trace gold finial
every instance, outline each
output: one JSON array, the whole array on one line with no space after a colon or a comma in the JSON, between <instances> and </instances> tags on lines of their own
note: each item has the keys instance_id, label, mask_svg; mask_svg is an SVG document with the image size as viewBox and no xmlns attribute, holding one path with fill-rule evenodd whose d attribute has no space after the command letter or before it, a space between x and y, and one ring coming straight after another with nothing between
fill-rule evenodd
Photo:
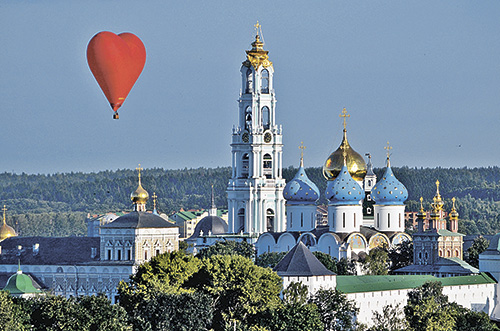
<instances>
[{"instance_id":1,"label":"gold finial","mask_svg":"<svg viewBox=\"0 0 500 331\"><path fill-rule=\"evenodd\" d=\"M424 212L423 203L423 197L420 197L420 212L422 213Z\"/></svg>"},{"instance_id":2,"label":"gold finial","mask_svg":"<svg viewBox=\"0 0 500 331\"><path fill-rule=\"evenodd\" d=\"M261 28L261 24L260 26L259 21L256 21L258 22L254 25L256 32L257 37L259 34L259 29Z\"/></svg>"},{"instance_id":3,"label":"gold finial","mask_svg":"<svg viewBox=\"0 0 500 331\"><path fill-rule=\"evenodd\" d=\"M384 147L384 148L387 152L386 151L387 159L387 167L390 167L390 154L391 156L390 150L392 150L392 145L391 147L389 141L387 141L387 146Z\"/></svg>"},{"instance_id":4,"label":"gold finial","mask_svg":"<svg viewBox=\"0 0 500 331\"><path fill-rule=\"evenodd\" d=\"M435 183L437 188L436 195L436 196L440 196L439 187L440 183L439 180L435 180L437 181Z\"/></svg>"},{"instance_id":5,"label":"gold finial","mask_svg":"<svg viewBox=\"0 0 500 331\"><path fill-rule=\"evenodd\" d=\"M346 130L346 118L349 118L350 116L350 114L348 114L345 107L344 107L342 111L342 114L339 115L339 117L343 118L344 133Z\"/></svg>"},{"instance_id":6,"label":"gold finial","mask_svg":"<svg viewBox=\"0 0 500 331\"><path fill-rule=\"evenodd\" d=\"M154 192L152 196L153 200L154 208L155 211L156 209L156 200L158 197L155 192Z\"/></svg>"},{"instance_id":7,"label":"gold finial","mask_svg":"<svg viewBox=\"0 0 500 331\"><path fill-rule=\"evenodd\" d=\"M135 169L139 172L138 173L139 184L141 184L141 170L143 170L143 167L142 169L140 164L139 163L138 168Z\"/></svg>"},{"instance_id":8,"label":"gold finial","mask_svg":"<svg viewBox=\"0 0 500 331\"><path fill-rule=\"evenodd\" d=\"M340 146L340 149L342 149L342 153L344 161L344 166L348 165L347 164L347 147L345 143Z\"/></svg>"},{"instance_id":9,"label":"gold finial","mask_svg":"<svg viewBox=\"0 0 500 331\"><path fill-rule=\"evenodd\" d=\"M7 209L5 204L2 209L3 213L3 223L6 224L6 213Z\"/></svg>"},{"instance_id":10,"label":"gold finial","mask_svg":"<svg viewBox=\"0 0 500 331\"><path fill-rule=\"evenodd\" d=\"M303 161L304 149L306 149L306 146L303 145L303 141L301 141L301 145L297 148L301 149L301 154L300 165L303 166Z\"/></svg>"},{"instance_id":11,"label":"gold finial","mask_svg":"<svg viewBox=\"0 0 500 331\"><path fill-rule=\"evenodd\" d=\"M455 202L456 200L454 196L452 199L452 209L455 210Z\"/></svg>"}]
</instances>

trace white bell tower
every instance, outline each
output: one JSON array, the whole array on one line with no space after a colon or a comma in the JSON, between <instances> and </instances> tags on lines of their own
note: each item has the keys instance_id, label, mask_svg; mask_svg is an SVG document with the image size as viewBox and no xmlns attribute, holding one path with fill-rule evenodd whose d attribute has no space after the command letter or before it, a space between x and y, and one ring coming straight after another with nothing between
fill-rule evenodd
<instances>
[{"instance_id":1,"label":"white bell tower","mask_svg":"<svg viewBox=\"0 0 500 331\"><path fill-rule=\"evenodd\" d=\"M233 126L231 147L232 151L232 174L228 184L227 192L228 196L228 233L243 233L255 237L265 232L281 232L286 230L285 209L285 201L283 195L285 181L282 177L282 127L275 124L275 106L276 102L273 83L273 66L268 57L268 52L263 49L260 26L257 21L255 40L252 44L252 50L246 51L247 59L243 63L240 70L242 77L242 89L238 100L239 106L239 118L238 125Z\"/></svg>"}]
</instances>

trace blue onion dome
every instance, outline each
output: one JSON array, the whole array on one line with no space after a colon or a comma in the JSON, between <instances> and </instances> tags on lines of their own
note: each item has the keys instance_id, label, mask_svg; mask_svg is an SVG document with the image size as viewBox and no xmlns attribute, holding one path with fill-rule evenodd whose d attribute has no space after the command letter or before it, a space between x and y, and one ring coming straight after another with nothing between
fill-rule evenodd
<instances>
[{"instance_id":1,"label":"blue onion dome","mask_svg":"<svg viewBox=\"0 0 500 331\"><path fill-rule=\"evenodd\" d=\"M381 180L375 184L372 190L371 195L373 199L377 204L386 205L403 205L408 197L408 192L406 188L394 175L390 165L389 156L387 159L387 167L385 172Z\"/></svg>"},{"instance_id":2,"label":"blue onion dome","mask_svg":"<svg viewBox=\"0 0 500 331\"><path fill-rule=\"evenodd\" d=\"M305 171L303 163L303 159L302 157L299 169L295 176L285 187L283 193L284 198L286 199L288 203L293 204L309 203L317 201L319 199L320 193L318 188L308 177Z\"/></svg>"},{"instance_id":3,"label":"blue onion dome","mask_svg":"<svg viewBox=\"0 0 500 331\"><path fill-rule=\"evenodd\" d=\"M339 173L335 179L327 182L327 188L325 193L326 197L330 202L330 204L337 205L354 205L359 204L364 197L364 192L360 185L352 178L349 172L348 168L346 164L344 164Z\"/></svg>"}]
</instances>

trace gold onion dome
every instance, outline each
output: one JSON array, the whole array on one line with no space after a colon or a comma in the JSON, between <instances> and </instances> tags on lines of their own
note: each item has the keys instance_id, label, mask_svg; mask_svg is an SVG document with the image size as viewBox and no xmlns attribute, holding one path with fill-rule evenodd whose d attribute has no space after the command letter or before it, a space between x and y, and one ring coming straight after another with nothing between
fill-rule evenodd
<instances>
[{"instance_id":1,"label":"gold onion dome","mask_svg":"<svg viewBox=\"0 0 500 331\"><path fill-rule=\"evenodd\" d=\"M450 219L458 219L459 215L456 209L455 204L456 199L453 196L452 201L453 204L452 209L449 214Z\"/></svg>"},{"instance_id":2,"label":"gold onion dome","mask_svg":"<svg viewBox=\"0 0 500 331\"><path fill-rule=\"evenodd\" d=\"M347 140L346 117L350 117L344 108L340 117L344 118L343 140L339 147L334 152L330 154L323 167L323 175L328 180L334 180L340 173L344 163L343 149L346 151L346 165L350 175L356 181L362 181L367 173L367 166L362 156L351 148Z\"/></svg>"},{"instance_id":3,"label":"gold onion dome","mask_svg":"<svg viewBox=\"0 0 500 331\"><path fill-rule=\"evenodd\" d=\"M6 224L6 213L5 215L6 210L7 210L5 205L4 204L3 211L3 223L0 229L0 241L1 241L10 237L18 236L14 229L10 226Z\"/></svg>"},{"instance_id":4,"label":"gold onion dome","mask_svg":"<svg viewBox=\"0 0 500 331\"><path fill-rule=\"evenodd\" d=\"M149 195L147 191L142 187L141 182L141 176L140 172L142 169L139 164L139 168L135 169L139 172L138 176L139 180L138 181L139 183L137 189L133 192L131 194L131 199L134 203L145 204L149 198Z\"/></svg>"}]
</instances>

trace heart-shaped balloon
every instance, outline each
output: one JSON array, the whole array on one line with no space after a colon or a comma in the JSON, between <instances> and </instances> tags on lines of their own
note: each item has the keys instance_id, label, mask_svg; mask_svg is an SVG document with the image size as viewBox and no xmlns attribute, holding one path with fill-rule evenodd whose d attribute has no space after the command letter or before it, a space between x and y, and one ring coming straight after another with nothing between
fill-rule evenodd
<instances>
[{"instance_id":1,"label":"heart-shaped balloon","mask_svg":"<svg viewBox=\"0 0 500 331\"><path fill-rule=\"evenodd\" d=\"M118 118L117 110L123 103L128 94L143 70L146 59L146 51L142 42L138 37L131 33L122 33L118 35L108 31L104 31L95 35L90 41L87 48L87 58L89 66L94 76L108 100L112 108L116 112L114 118Z\"/></svg>"}]
</instances>

